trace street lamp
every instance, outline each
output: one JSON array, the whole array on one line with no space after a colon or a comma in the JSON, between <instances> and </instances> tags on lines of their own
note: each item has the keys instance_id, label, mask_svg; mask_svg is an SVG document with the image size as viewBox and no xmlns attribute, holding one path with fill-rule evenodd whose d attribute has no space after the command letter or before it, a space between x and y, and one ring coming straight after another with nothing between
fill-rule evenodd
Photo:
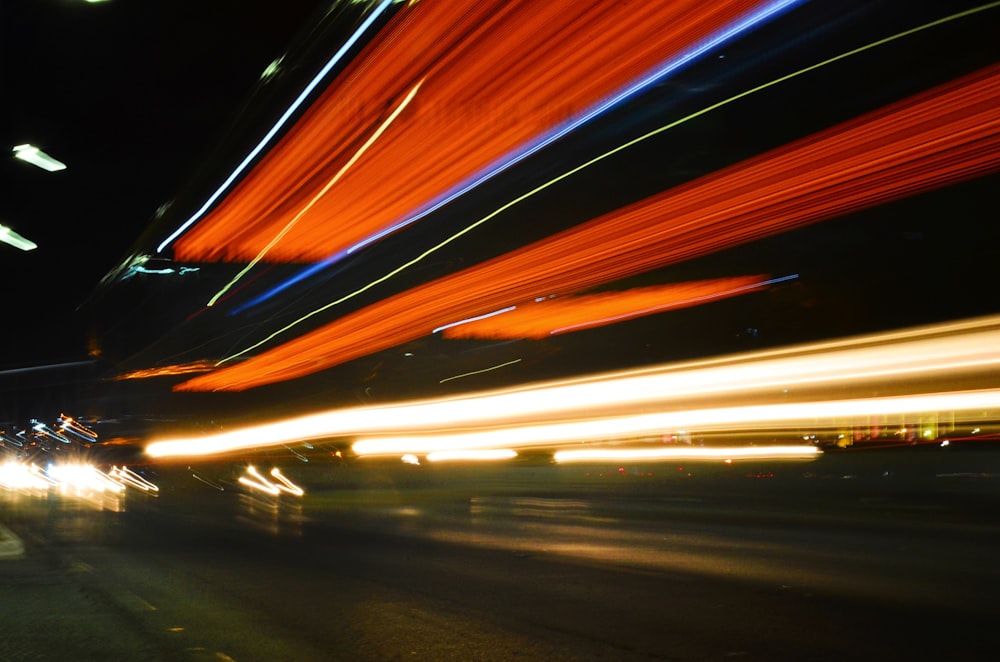
<instances>
[{"instance_id":1,"label":"street lamp","mask_svg":"<svg viewBox=\"0 0 1000 662\"><path fill-rule=\"evenodd\" d=\"M28 144L17 145L13 149L13 153L15 157L50 172L52 172L66 169L67 165L50 156L35 146Z\"/></svg>"},{"instance_id":2,"label":"street lamp","mask_svg":"<svg viewBox=\"0 0 1000 662\"><path fill-rule=\"evenodd\" d=\"M0 225L0 242L6 243L24 251L29 251L37 248L37 244L23 237L7 226Z\"/></svg>"}]
</instances>

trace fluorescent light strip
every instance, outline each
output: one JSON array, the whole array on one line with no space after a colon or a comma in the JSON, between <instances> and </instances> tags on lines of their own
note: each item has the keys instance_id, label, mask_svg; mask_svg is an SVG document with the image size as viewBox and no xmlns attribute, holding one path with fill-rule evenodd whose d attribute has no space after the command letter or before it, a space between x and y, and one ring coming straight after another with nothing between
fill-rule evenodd
<instances>
[{"instance_id":1,"label":"fluorescent light strip","mask_svg":"<svg viewBox=\"0 0 1000 662\"><path fill-rule=\"evenodd\" d=\"M16 158L36 166L49 172L54 172L63 170L67 168L66 164L50 156L35 146L28 144L22 144L14 147L12 151Z\"/></svg>"},{"instance_id":2,"label":"fluorescent light strip","mask_svg":"<svg viewBox=\"0 0 1000 662\"><path fill-rule=\"evenodd\" d=\"M23 251L29 251L37 248L37 244L20 235L10 228L0 224L0 242L8 244Z\"/></svg>"}]
</instances>

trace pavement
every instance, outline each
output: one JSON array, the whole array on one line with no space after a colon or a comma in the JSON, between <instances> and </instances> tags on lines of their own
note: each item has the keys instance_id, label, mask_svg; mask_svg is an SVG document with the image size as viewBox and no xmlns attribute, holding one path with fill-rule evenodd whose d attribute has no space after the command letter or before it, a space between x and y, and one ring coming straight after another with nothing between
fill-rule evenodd
<instances>
[{"instance_id":1,"label":"pavement","mask_svg":"<svg viewBox=\"0 0 1000 662\"><path fill-rule=\"evenodd\" d=\"M0 524L0 560L9 559L16 559L23 558L25 553L24 546L20 538L2 524Z\"/></svg>"},{"instance_id":2,"label":"pavement","mask_svg":"<svg viewBox=\"0 0 1000 662\"><path fill-rule=\"evenodd\" d=\"M111 660L126 662L159 662L169 660L198 661L199 657L165 650L141 631L128 613L110 600L89 567L40 544L27 532L24 540L4 525L0 525L0 658L4 662L60 661L71 659L75 662L104 662Z\"/></svg>"}]
</instances>

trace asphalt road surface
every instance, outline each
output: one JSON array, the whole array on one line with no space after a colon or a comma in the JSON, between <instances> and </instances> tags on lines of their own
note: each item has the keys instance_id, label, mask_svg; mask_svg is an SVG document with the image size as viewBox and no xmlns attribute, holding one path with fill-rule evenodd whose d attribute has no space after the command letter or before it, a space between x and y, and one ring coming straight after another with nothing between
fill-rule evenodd
<instances>
[{"instance_id":1,"label":"asphalt road surface","mask_svg":"<svg viewBox=\"0 0 1000 662\"><path fill-rule=\"evenodd\" d=\"M986 451L945 457L940 453L851 454L807 463L625 467L558 467L528 465L463 468L283 463L283 472L307 488L304 497L275 497L239 487L233 476L243 467L228 464L158 467L148 473L162 488L156 498L131 490L122 497L27 496L0 492L0 520L23 541L25 556L0 560L0 660L843 660L994 659L1000 539L1000 453Z\"/></svg>"}]
</instances>

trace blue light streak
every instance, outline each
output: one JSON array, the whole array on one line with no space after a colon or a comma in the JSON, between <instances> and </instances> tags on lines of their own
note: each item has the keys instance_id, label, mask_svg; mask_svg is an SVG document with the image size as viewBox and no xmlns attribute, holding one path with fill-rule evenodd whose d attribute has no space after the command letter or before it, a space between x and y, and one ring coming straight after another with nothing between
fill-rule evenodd
<instances>
[{"instance_id":1,"label":"blue light streak","mask_svg":"<svg viewBox=\"0 0 1000 662\"><path fill-rule=\"evenodd\" d=\"M230 313L230 315L236 315L242 312L258 305L266 301L299 282L308 278L334 264L338 262L349 254L345 249L327 258L306 268L273 288L235 308Z\"/></svg>"}]
</instances>

